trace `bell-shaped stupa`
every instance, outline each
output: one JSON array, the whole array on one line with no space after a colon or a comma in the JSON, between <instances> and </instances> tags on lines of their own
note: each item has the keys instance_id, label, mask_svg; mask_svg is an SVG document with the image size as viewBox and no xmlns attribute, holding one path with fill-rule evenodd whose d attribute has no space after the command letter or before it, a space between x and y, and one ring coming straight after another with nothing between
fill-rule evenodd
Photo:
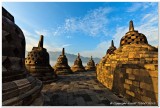
<instances>
[{"instance_id":1,"label":"bell-shaped stupa","mask_svg":"<svg viewBox=\"0 0 160 108\"><path fill-rule=\"evenodd\" d=\"M28 55L26 59L25 60L26 69L35 77L36 77L42 81L44 82L42 83L49 83L54 81L58 78L56 78L56 74L54 73L54 69L50 66L49 61L49 55L46 49L44 48L43 47L43 35L41 35L40 38L38 45L38 47L33 47L32 51L28 53Z\"/></svg>"},{"instance_id":2,"label":"bell-shaped stupa","mask_svg":"<svg viewBox=\"0 0 160 108\"><path fill-rule=\"evenodd\" d=\"M120 96L123 97L127 98L129 101L134 102L141 102L136 104L139 105L143 105L140 103L144 101L145 105L158 105L158 48L155 47L149 44L145 35L135 30L134 29L133 21L130 21L129 26L129 31L122 38L120 42L120 47L115 50L112 54L108 53L99 63L96 68L97 78L101 83L114 92Z\"/></svg>"},{"instance_id":3,"label":"bell-shaped stupa","mask_svg":"<svg viewBox=\"0 0 160 108\"><path fill-rule=\"evenodd\" d=\"M54 67L53 67L57 75L58 74L68 74L72 73L72 72L69 65L68 64L68 60L65 54L65 50L64 47L62 50L62 54L58 57L57 62Z\"/></svg>"},{"instance_id":4,"label":"bell-shaped stupa","mask_svg":"<svg viewBox=\"0 0 160 108\"><path fill-rule=\"evenodd\" d=\"M71 68L72 71L75 72L81 72L85 71L85 69L82 63L82 61L80 57L80 56L79 52L78 55L75 61L73 66Z\"/></svg>"},{"instance_id":5,"label":"bell-shaped stupa","mask_svg":"<svg viewBox=\"0 0 160 108\"><path fill-rule=\"evenodd\" d=\"M85 70L90 71L95 71L96 69L95 63L91 55L91 58L88 62L86 68L85 66Z\"/></svg>"},{"instance_id":6,"label":"bell-shaped stupa","mask_svg":"<svg viewBox=\"0 0 160 108\"><path fill-rule=\"evenodd\" d=\"M115 48L114 43L112 39L111 45L107 51L107 54L113 54L114 52L115 49L116 51L116 46Z\"/></svg>"},{"instance_id":7,"label":"bell-shaped stupa","mask_svg":"<svg viewBox=\"0 0 160 108\"><path fill-rule=\"evenodd\" d=\"M16 25L14 21L14 17L5 9L2 6L2 105L5 106L18 106L16 105L24 106L32 104L35 99L39 96L40 96L40 92L42 88L42 82L39 80L31 76L25 67L25 47L26 43L25 42L25 38L23 33L21 29Z\"/></svg>"}]
</instances>

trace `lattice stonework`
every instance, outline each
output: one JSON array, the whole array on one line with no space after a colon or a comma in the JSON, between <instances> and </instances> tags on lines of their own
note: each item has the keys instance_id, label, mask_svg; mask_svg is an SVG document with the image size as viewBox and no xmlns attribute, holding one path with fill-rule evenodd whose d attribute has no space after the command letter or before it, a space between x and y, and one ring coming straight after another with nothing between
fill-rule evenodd
<instances>
[{"instance_id":1,"label":"lattice stonework","mask_svg":"<svg viewBox=\"0 0 160 108\"><path fill-rule=\"evenodd\" d=\"M129 44L141 44L139 43L144 44L148 44L148 42L146 36L144 34L137 32L139 31L134 30L133 22L131 20L130 25L129 32L125 33L127 34L121 38L120 45L121 46Z\"/></svg>"}]
</instances>

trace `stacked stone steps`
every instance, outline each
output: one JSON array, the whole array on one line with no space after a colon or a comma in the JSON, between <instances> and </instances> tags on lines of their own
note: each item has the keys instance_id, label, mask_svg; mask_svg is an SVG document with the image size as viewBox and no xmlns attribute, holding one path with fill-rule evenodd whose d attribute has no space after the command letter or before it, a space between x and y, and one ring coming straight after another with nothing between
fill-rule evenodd
<instances>
[{"instance_id":1,"label":"stacked stone steps","mask_svg":"<svg viewBox=\"0 0 160 108\"><path fill-rule=\"evenodd\" d=\"M42 82L38 81L36 81L31 77L28 79L26 79L16 80L12 82L4 83L2 89L3 87L2 94L3 92L2 97L3 105L29 105L32 101L33 100L35 99L37 95L39 95L40 90L42 87ZM27 98L29 95L30 99L28 101ZM24 100L22 101L19 100Z\"/></svg>"}]
</instances>

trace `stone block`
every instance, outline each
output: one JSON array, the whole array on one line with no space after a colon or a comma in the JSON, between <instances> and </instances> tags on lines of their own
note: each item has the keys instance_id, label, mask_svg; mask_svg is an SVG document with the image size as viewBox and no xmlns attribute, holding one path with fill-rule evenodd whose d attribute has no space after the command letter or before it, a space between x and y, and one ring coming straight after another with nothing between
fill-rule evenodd
<instances>
[{"instance_id":1,"label":"stone block","mask_svg":"<svg viewBox=\"0 0 160 108\"><path fill-rule=\"evenodd\" d=\"M152 61L154 59L152 57L148 57L150 58L146 57L145 60L148 61Z\"/></svg>"},{"instance_id":2,"label":"stone block","mask_svg":"<svg viewBox=\"0 0 160 108\"><path fill-rule=\"evenodd\" d=\"M151 102L151 98L145 96L141 96L141 100L144 102Z\"/></svg>"},{"instance_id":3,"label":"stone block","mask_svg":"<svg viewBox=\"0 0 160 108\"><path fill-rule=\"evenodd\" d=\"M140 74L138 75L143 76L149 76L148 71L144 69L140 69L139 72Z\"/></svg>"},{"instance_id":4,"label":"stone block","mask_svg":"<svg viewBox=\"0 0 160 108\"><path fill-rule=\"evenodd\" d=\"M141 81L148 84L152 84L152 80L150 76L143 76L145 77L141 77L140 81Z\"/></svg>"},{"instance_id":5,"label":"stone block","mask_svg":"<svg viewBox=\"0 0 160 108\"><path fill-rule=\"evenodd\" d=\"M128 84L124 84L124 88L128 90L130 90L130 86Z\"/></svg>"},{"instance_id":6,"label":"stone block","mask_svg":"<svg viewBox=\"0 0 160 108\"><path fill-rule=\"evenodd\" d=\"M158 101L158 93L156 93L155 96L157 103Z\"/></svg>"},{"instance_id":7,"label":"stone block","mask_svg":"<svg viewBox=\"0 0 160 108\"><path fill-rule=\"evenodd\" d=\"M20 79L22 80L17 80L12 82L16 83L17 86L20 87L31 83L26 79Z\"/></svg>"},{"instance_id":8,"label":"stone block","mask_svg":"<svg viewBox=\"0 0 160 108\"><path fill-rule=\"evenodd\" d=\"M137 87L141 86L140 85L138 81L133 81L133 85Z\"/></svg>"},{"instance_id":9,"label":"stone block","mask_svg":"<svg viewBox=\"0 0 160 108\"><path fill-rule=\"evenodd\" d=\"M158 58L158 54L153 54L153 57Z\"/></svg>"},{"instance_id":10,"label":"stone block","mask_svg":"<svg viewBox=\"0 0 160 108\"><path fill-rule=\"evenodd\" d=\"M126 73L131 74L132 74L132 70L133 71L131 68L127 68L126 71Z\"/></svg>"},{"instance_id":11,"label":"stone block","mask_svg":"<svg viewBox=\"0 0 160 108\"><path fill-rule=\"evenodd\" d=\"M135 75L129 74L128 77L128 79L133 80L135 80Z\"/></svg>"},{"instance_id":12,"label":"stone block","mask_svg":"<svg viewBox=\"0 0 160 108\"><path fill-rule=\"evenodd\" d=\"M153 58L154 61L158 61L158 57L154 57L156 58Z\"/></svg>"},{"instance_id":13,"label":"stone block","mask_svg":"<svg viewBox=\"0 0 160 108\"><path fill-rule=\"evenodd\" d=\"M136 98L137 96L140 100L141 99L140 95L146 95L147 92L148 91L140 88L137 88L135 92L136 94Z\"/></svg>"},{"instance_id":14,"label":"stone block","mask_svg":"<svg viewBox=\"0 0 160 108\"><path fill-rule=\"evenodd\" d=\"M151 78L152 80L152 87L154 88L150 89L156 93L158 93L158 78Z\"/></svg>"},{"instance_id":15,"label":"stone block","mask_svg":"<svg viewBox=\"0 0 160 108\"><path fill-rule=\"evenodd\" d=\"M158 70L158 64L155 64L155 70Z\"/></svg>"},{"instance_id":16,"label":"stone block","mask_svg":"<svg viewBox=\"0 0 160 108\"><path fill-rule=\"evenodd\" d=\"M127 90L126 89L126 94L131 95L129 96L135 97L135 96L134 92Z\"/></svg>"},{"instance_id":17,"label":"stone block","mask_svg":"<svg viewBox=\"0 0 160 108\"><path fill-rule=\"evenodd\" d=\"M130 52L128 58L135 58L136 53L132 52Z\"/></svg>"},{"instance_id":18,"label":"stone block","mask_svg":"<svg viewBox=\"0 0 160 108\"><path fill-rule=\"evenodd\" d=\"M79 98L76 98L77 105L80 106L85 106L85 102L83 98L81 97L77 97Z\"/></svg>"},{"instance_id":19,"label":"stone block","mask_svg":"<svg viewBox=\"0 0 160 108\"><path fill-rule=\"evenodd\" d=\"M140 74L140 69L133 69L133 74L136 75L140 75L139 72Z\"/></svg>"},{"instance_id":20,"label":"stone block","mask_svg":"<svg viewBox=\"0 0 160 108\"><path fill-rule=\"evenodd\" d=\"M156 70L155 65L153 64L146 64L144 65L145 69L150 70Z\"/></svg>"},{"instance_id":21,"label":"stone block","mask_svg":"<svg viewBox=\"0 0 160 108\"><path fill-rule=\"evenodd\" d=\"M139 81L138 82L142 81L142 76L139 75L135 75L135 81Z\"/></svg>"},{"instance_id":22,"label":"stone block","mask_svg":"<svg viewBox=\"0 0 160 108\"><path fill-rule=\"evenodd\" d=\"M143 54L144 59L145 58L149 58L151 56L148 54Z\"/></svg>"},{"instance_id":23,"label":"stone block","mask_svg":"<svg viewBox=\"0 0 160 108\"><path fill-rule=\"evenodd\" d=\"M146 95L145 96L149 97L153 100L156 100L156 93L152 91L146 91Z\"/></svg>"},{"instance_id":24,"label":"stone block","mask_svg":"<svg viewBox=\"0 0 160 108\"><path fill-rule=\"evenodd\" d=\"M107 63L106 62L105 66L111 66L111 64Z\"/></svg>"},{"instance_id":25,"label":"stone block","mask_svg":"<svg viewBox=\"0 0 160 108\"><path fill-rule=\"evenodd\" d=\"M152 87L151 86L153 85L142 82L140 82L140 88L151 91Z\"/></svg>"},{"instance_id":26,"label":"stone block","mask_svg":"<svg viewBox=\"0 0 160 108\"><path fill-rule=\"evenodd\" d=\"M132 84L132 80L126 79L125 78L125 83L130 84Z\"/></svg>"}]
</instances>

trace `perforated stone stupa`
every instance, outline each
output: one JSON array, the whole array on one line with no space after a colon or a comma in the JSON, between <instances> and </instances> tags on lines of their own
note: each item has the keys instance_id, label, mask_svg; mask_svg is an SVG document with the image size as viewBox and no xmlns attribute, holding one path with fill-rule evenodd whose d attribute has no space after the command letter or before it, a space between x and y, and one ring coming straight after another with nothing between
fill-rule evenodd
<instances>
[{"instance_id":1,"label":"perforated stone stupa","mask_svg":"<svg viewBox=\"0 0 160 108\"><path fill-rule=\"evenodd\" d=\"M62 50L62 54L58 57L57 62L54 67L53 67L57 75L58 74L68 74L72 73L72 72L69 65L68 64L68 60L65 54L65 50L64 47Z\"/></svg>"},{"instance_id":2,"label":"perforated stone stupa","mask_svg":"<svg viewBox=\"0 0 160 108\"><path fill-rule=\"evenodd\" d=\"M78 55L74 63L74 64L71 68L72 71L75 72L84 72L85 70L84 65L83 67L82 61L80 57L80 56L79 52Z\"/></svg>"},{"instance_id":3,"label":"perforated stone stupa","mask_svg":"<svg viewBox=\"0 0 160 108\"><path fill-rule=\"evenodd\" d=\"M92 60L92 55L91 58L88 62L86 68L85 66L85 70L90 71L95 71L96 69L95 63L93 59Z\"/></svg>"},{"instance_id":4,"label":"perforated stone stupa","mask_svg":"<svg viewBox=\"0 0 160 108\"><path fill-rule=\"evenodd\" d=\"M2 7L2 104L3 106L20 105L30 105L40 94L40 93L42 86L42 82L31 76L25 68L25 38L21 29L16 25L14 21L14 17L6 10Z\"/></svg>"},{"instance_id":5,"label":"perforated stone stupa","mask_svg":"<svg viewBox=\"0 0 160 108\"><path fill-rule=\"evenodd\" d=\"M158 48L157 48L153 46L149 45L147 39L145 35L135 30L134 29L133 21L130 21L129 27L129 31L122 38L120 42L120 47L117 49L111 54L109 53L101 60L97 66L97 79L104 85L108 88L113 91L117 94L123 97L126 97L129 101L134 102L145 102L145 105L157 105L158 99ZM135 103L138 105L143 105L140 103Z\"/></svg>"},{"instance_id":6,"label":"perforated stone stupa","mask_svg":"<svg viewBox=\"0 0 160 108\"><path fill-rule=\"evenodd\" d=\"M114 52L115 49L116 51L116 46L115 48L114 43L112 39L111 45L107 51L107 54L113 54Z\"/></svg>"},{"instance_id":7,"label":"perforated stone stupa","mask_svg":"<svg viewBox=\"0 0 160 108\"><path fill-rule=\"evenodd\" d=\"M29 52L27 58L25 60L26 69L35 77L36 77L42 81L44 82L42 83L48 83L52 82L56 80L56 74L54 73L54 69L50 66L49 61L49 55L46 49L44 48L43 47L43 35L41 35L40 38L38 45L38 47L33 47L31 52Z\"/></svg>"}]
</instances>

